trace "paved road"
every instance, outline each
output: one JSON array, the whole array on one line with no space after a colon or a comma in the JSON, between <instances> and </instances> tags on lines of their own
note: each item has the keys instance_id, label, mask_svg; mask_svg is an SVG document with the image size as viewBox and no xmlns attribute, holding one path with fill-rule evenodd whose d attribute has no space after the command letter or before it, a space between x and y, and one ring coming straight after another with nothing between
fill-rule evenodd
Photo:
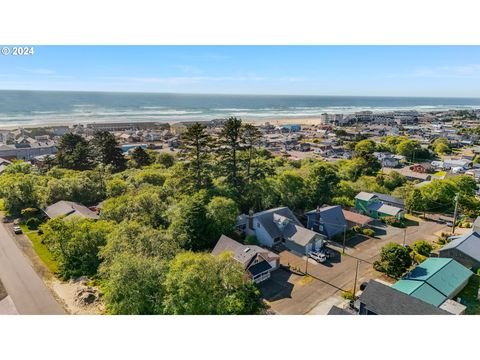
<instances>
[{"instance_id":1,"label":"paved road","mask_svg":"<svg viewBox=\"0 0 480 360\"><path fill-rule=\"evenodd\" d=\"M65 314L63 308L59 305L42 280L33 269L28 260L17 246L12 234L5 228L4 224L0 224L0 277L6 289L16 308L20 314L39 315L46 315Z\"/></svg>"}]
</instances>

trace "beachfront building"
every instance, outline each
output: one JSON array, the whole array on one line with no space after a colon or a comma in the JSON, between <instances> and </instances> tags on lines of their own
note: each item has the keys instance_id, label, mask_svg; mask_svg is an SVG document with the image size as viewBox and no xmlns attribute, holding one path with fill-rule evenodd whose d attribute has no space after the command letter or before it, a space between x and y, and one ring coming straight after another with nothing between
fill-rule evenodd
<instances>
[{"instance_id":1,"label":"beachfront building","mask_svg":"<svg viewBox=\"0 0 480 360\"><path fill-rule=\"evenodd\" d=\"M22 139L14 144L10 145L0 145L0 157L11 160L13 159L24 160L28 161L38 156L55 154L57 151L56 143L53 141L41 141L41 142L31 139L34 141L30 141L27 139Z\"/></svg>"}]
</instances>

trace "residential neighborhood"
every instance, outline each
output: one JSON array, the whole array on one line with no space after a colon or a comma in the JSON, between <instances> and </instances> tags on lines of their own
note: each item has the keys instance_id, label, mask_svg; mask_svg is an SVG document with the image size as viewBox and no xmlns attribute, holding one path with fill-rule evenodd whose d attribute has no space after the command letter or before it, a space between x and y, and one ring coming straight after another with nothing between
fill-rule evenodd
<instances>
[{"instance_id":1,"label":"residential neighborhood","mask_svg":"<svg viewBox=\"0 0 480 360\"><path fill-rule=\"evenodd\" d=\"M24 251L55 298L60 298L62 306L68 313L103 313L109 309L115 313L127 312L110 292L114 287L100 286L88 279L101 277L107 283L115 281L109 267L132 266L122 256L140 251L142 262L158 259L163 264L181 263L182 270L164 279L165 293L174 298L170 277L183 277L193 260L207 267L210 260L236 269L238 291L253 291L248 284L252 282L259 295L249 294L259 314L477 314L480 310L478 270L480 262L480 202L478 184L480 180L480 138L474 122L465 121L463 112L448 111L429 114L413 113L360 113L341 117L325 114L317 124L273 123L251 123L232 118L205 122L80 124L70 127L25 128L0 131L0 177L4 227L9 238ZM164 313L189 313L185 308L173 307L164 299ZM229 143L228 133L237 127L243 136ZM475 117L479 112L469 112L468 116ZM8 300L15 304L15 293Z\"/></svg>"}]
</instances>

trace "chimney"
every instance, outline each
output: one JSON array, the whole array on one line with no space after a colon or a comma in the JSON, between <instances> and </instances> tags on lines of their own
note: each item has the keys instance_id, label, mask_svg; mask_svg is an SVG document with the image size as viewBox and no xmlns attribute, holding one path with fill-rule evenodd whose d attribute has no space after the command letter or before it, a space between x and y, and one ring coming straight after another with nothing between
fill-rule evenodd
<instances>
[{"instance_id":1,"label":"chimney","mask_svg":"<svg viewBox=\"0 0 480 360\"><path fill-rule=\"evenodd\" d=\"M251 210L249 210L248 219L248 228L252 230L254 230L253 223L253 211Z\"/></svg>"},{"instance_id":2,"label":"chimney","mask_svg":"<svg viewBox=\"0 0 480 360\"><path fill-rule=\"evenodd\" d=\"M321 221L320 207L321 206L317 205L315 216L315 222L316 228L319 232L320 230L320 219Z\"/></svg>"}]
</instances>

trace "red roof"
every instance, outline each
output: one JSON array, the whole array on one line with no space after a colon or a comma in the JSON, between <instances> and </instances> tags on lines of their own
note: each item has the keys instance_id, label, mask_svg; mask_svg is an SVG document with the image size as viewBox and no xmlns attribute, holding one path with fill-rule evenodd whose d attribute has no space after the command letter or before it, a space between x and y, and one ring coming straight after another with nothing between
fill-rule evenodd
<instances>
[{"instance_id":1,"label":"red roof","mask_svg":"<svg viewBox=\"0 0 480 360\"><path fill-rule=\"evenodd\" d=\"M360 225L365 225L369 223L374 219L370 217L357 213L346 210L342 210L344 216L346 220Z\"/></svg>"}]
</instances>

